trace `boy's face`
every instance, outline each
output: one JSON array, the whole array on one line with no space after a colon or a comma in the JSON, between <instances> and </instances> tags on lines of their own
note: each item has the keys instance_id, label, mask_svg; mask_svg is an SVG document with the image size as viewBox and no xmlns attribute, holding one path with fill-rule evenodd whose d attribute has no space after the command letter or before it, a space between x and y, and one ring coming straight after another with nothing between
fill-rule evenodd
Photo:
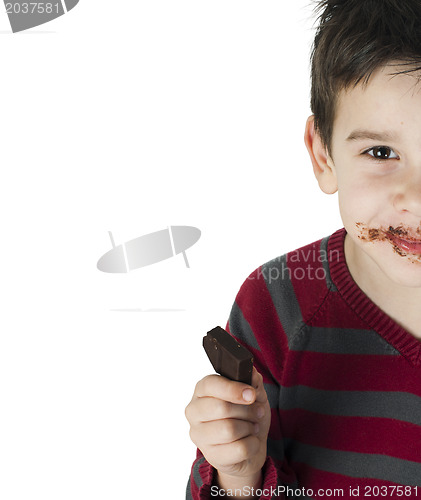
<instances>
[{"instance_id":1,"label":"boy's face","mask_svg":"<svg viewBox=\"0 0 421 500\"><path fill-rule=\"evenodd\" d=\"M372 75L366 87L358 86L340 94L337 107L332 138L331 157L327 155L325 177L318 180L323 190L323 182L327 183L331 192L336 183L342 220L349 235L348 247L354 259L361 267L376 273L380 272L398 285L421 288L421 85L417 78L421 77L420 73L392 76L397 67L390 65Z\"/></svg>"}]
</instances>

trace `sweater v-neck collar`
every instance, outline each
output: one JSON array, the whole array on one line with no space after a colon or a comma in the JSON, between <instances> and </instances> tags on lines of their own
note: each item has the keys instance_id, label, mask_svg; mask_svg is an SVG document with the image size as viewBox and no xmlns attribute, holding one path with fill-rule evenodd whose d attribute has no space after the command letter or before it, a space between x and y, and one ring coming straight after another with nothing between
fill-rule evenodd
<instances>
[{"instance_id":1,"label":"sweater v-neck collar","mask_svg":"<svg viewBox=\"0 0 421 500\"><path fill-rule=\"evenodd\" d=\"M351 309L366 323L375 331L400 352L404 357L414 365L421 365L421 342L414 337L406 330L398 324L372 301L359 287L352 277L346 262L345 256L344 245L345 237L347 233L345 227L333 233L329 238L328 245L329 266L331 278L339 293Z\"/></svg>"}]
</instances>

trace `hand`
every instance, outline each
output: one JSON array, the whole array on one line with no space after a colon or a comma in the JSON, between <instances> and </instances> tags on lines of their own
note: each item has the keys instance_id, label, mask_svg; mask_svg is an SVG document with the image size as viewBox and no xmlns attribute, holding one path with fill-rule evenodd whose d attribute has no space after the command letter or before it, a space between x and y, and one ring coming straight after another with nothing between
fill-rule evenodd
<instances>
[{"instance_id":1,"label":"hand","mask_svg":"<svg viewBox=\"0 0 421 500\"><path fill-rule=\"evenodd\" d=\"M266 458L267 439L270 423L270 408L266 393L264 389L262 376L253 367L252 386L239 382L232 381L219 375L209 375L198 382L191 401L185 409L185 415L190 424L190 436L193 442L201 451L206 459L218 472L218 481L221 487L226 487L220 483L247 484L247 480L255 482L249 486L255 486Z\"/></svg>"}]
</instances>

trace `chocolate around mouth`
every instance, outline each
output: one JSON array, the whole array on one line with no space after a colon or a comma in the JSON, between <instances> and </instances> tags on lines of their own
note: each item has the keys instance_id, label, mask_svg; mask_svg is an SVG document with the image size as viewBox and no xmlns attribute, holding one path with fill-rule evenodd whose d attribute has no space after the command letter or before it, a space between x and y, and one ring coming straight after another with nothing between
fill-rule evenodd
<instances>
[{"instance_id":1,"label":"chocolate around mouth","mask_svg":"<svg viewBox=\"0 0 421 500\"><path fill-rule=\"evenodd\" d=\"M414 232L412 229L406 229L402 223L398 227L389 226L387 229L383 228L370 228L361 222L357 222L356 225L360 233L357 237L363 241L371 242L378 241L389 241L393 246L393 250L399 255L403 257L409 256L416 257L421 257L421 253L408 251L404 250L398 243L399 239L403 243L407 243L407 247L413 246L415 244L421 244L421 225L415 232L420 236L418 237L413 236Z\"/></svg>"},{"instance_id":2,"label":"chocolate around mouth","mask_svg":"<svg viewBox=\"0 0 421 500\"><path fill-rule=\"evenodd\" d=\"M398 238L405 241L412 242L421 242L421 228L420 226L416 231L420 236L420 237L412 236L413 232L403 228L402 225L401 225L394 229L391 225L386 232L386 234L388 234Z\"/></svg>"}]
</instances>

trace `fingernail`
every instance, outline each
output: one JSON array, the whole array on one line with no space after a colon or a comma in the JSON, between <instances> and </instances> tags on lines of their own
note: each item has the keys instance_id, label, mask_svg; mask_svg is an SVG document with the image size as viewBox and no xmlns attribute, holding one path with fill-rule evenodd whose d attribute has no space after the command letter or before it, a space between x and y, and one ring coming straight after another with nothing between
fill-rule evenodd
<instances>
[{"instance_id":1,"label":"fingernail","mask_svg":"<svg viewBox=\"0 0 421 500\"><path fill-rule=\"evenodd\" d=\"M253 391L250 389L245 389L242 394L243 398L246 402L250 402L253 398Z\"/></svg>"}]
</instances>

